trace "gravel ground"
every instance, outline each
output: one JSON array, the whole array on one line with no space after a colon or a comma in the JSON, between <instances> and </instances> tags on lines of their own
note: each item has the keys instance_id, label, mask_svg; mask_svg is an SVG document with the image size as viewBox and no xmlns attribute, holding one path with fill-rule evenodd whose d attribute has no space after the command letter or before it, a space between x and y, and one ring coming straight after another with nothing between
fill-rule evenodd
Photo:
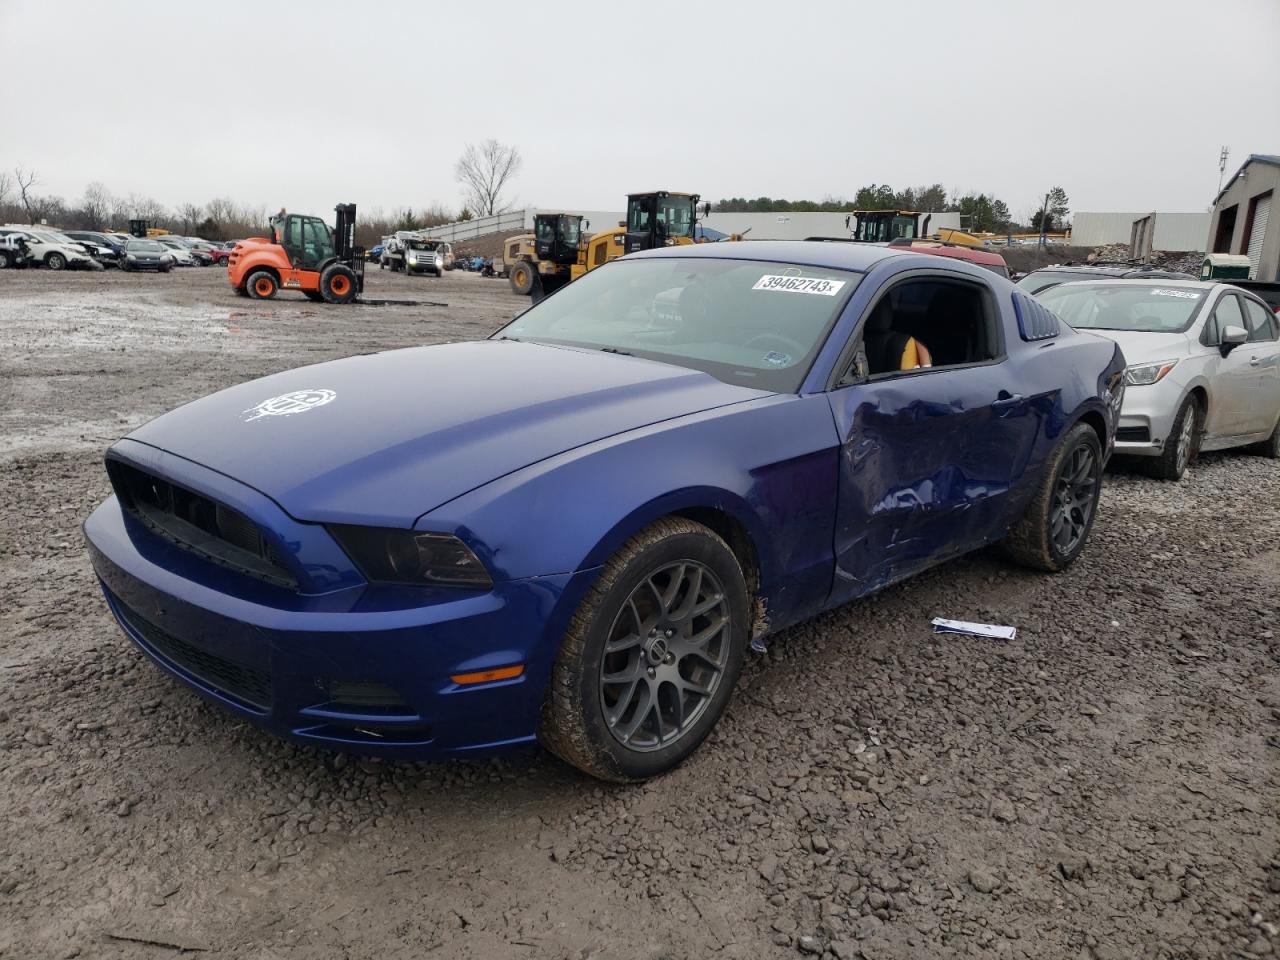
<instances>
[{"instance_id":1,"label":"gravel ground","mask_svg":"<svg viewBox=\"0 0 1280 960\"><path fill-rule=\"evenodd\" d=\"M224 715L157 671L119 634L96 590L78 527L107 489L100 458L106 444L155 414L220 387L292 366L370 350L485 335L522 305L502 282L453 273L440 280L371 274L369 295L449 301L449 308L328 307L288 298L266 305L233 297L218 269L159 276L0 274L0 551L0 957L160 958L194 950L215 958L660 958L832 956L840 960L1001 955L1026 958L1251 957L1279 951L1280 643L1275 635L1280 593L1280 464L1245 454L1205 456L1179 485L1112 470L1091 544L1073 569L1052 578L1014 569L991 553L975 554L782 634L748 664L729 713L707 744L680 770L641 787L605 788L536 751L488 763L396 766L285 745ZM1016 624L1012 643L931 635L933 615Z\"/></svg>"}]
</instances>

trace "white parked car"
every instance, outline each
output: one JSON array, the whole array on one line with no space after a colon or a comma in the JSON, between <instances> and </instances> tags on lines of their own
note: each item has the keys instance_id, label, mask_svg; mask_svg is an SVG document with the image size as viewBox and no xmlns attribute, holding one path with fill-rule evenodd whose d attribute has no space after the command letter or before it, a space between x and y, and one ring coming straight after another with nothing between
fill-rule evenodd
<instances>
[{"instance_id":1,"label":"white parked car","mask_svg":"<svg viewBox=\"0 0 1280 960\"><path fill-rule=\"evenodd\" d=\"M8 235L21 234L26 241L32 261L53 270L60 270L68 268L95 268L99 265L80 244L44 229L20 225L9 225L0 229L0 234Z\"/></svg>"},{"instance_id":2,"label":"white parked car","mask_svg":"<svg viewBox=\"0 0 1280 960\"><path fill-rule=\"evenodd\" d=\"M166 248L173 257L176 265L183 267L193 267L197 265L188 246L176 239L161 236L152 238Z\"/></svg>"},{"instance_id":3,"label":"white parked car","mask_svg":"<svg viewBox=\"0 0 1280 960\"><path fill-rule=\"evenodd\" d=\"M1126 358L1126 387L1114 452L1150 458L1151 473L1163 479L1179 480L1198 452L1254 445L1271 458L1280 458L1280 319L1261 298L1224 282L1144 280L1066 282L1037 294L1037 299L1076 329L1087 330L1118 342Z\"/></svg>"}]
</instances>

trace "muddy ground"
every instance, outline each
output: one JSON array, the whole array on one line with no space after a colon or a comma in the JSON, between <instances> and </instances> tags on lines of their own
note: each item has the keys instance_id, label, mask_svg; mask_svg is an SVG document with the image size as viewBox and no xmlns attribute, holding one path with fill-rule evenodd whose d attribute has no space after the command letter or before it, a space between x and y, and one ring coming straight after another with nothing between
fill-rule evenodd
<instances>
[{"instance_id":1,"label":"muddy ground","mask_svg":"<svg viewBox=\"0 0 1280 960\"><path fill-rule=\"evenodd\" d=\"M768 654L750 661L728 715L708 743L681 770L641 787L604 787L536 751L488 763L391 766L287 745L219 713L145 661L114 626L96 589L78 527L108 489L100 462L104 446L155 414L220 387L295 365L371 350L485 335L521 306L504 283L456 273L438 281L371 274L369 295L445 300L449 307L329 307L286 298L266 305L233 297L219 269L159 275L0 273L0 956L128 958L453 958L955 957L1252 957L1279 950L1280 646L1280 464L1246 454L1206 455L1181 485L1111 471L1090 548L1070 571L1050 578L1009 567L994 553L975 554L774 638ZM1017 625L1012 643L931 635L934 615Z\"/></svg>"}]
</instances>

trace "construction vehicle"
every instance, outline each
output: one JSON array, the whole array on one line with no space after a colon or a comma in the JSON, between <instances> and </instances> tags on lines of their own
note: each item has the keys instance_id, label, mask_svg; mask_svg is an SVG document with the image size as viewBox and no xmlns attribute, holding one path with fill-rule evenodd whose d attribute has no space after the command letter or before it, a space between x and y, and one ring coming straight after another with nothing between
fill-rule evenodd
<instances>
[{"instance_id":1,"label":"construction vehicle","mask_svg":"<svg viewBox=\"0 0 1280 960\"><path fill-rule=\"evenodd\" d=\"M238 243L228 259L228 279L236 293L256 299L272 299L281 288L298 290L314 302L351 303L364 290L364 251L354 243L356 204L345 203L335 206L336 220L333 232L320 217L288 213L283 209L269 221L269 237L252 237Z\"/></svg>"},{"instance_id":2,"label":"construction vehicle","mask_svg":"<svg viewBox=\"0 0 1280 960\"><path fill-rule=\"evenodd\" d=\"M657 191L629 194L626 220L611 228L588 236L589 223L579 215L566 213L536 213L533 233L507 238L503 252L504 269L514 292L521 295L550 293L592 269L627 253L663 246L693 244L699 211L705 216L709 211L709 203L699 209L697 194Z\"/></svg>"},{"instance_id":3,"label":"construction vehicle","mask_svg":"<svg viewBox=\"0 0 1280 960\"><path fill-rule=\"evenodd\" d=\"M913 239L927 237L931 214L905 210L856 210L846 217L845 224L851 231L850 239L859 242L886 244L895 239Z\"/></svg>"}]
</instances>

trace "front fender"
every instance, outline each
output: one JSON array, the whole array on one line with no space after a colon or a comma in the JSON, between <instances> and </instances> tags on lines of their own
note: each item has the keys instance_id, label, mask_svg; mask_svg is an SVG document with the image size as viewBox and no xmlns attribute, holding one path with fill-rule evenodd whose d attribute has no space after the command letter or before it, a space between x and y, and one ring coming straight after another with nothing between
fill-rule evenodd
<instances>
[{"instance_id":1,"label":"front fender","mask_svg":"<svg viewBox=\"0 0 1280 960\"><path fill-rule=\"evenodd\" d=\"M821 604L830 591L838 441L826 397L770 396L613 436L545 460L471 491L419 518L417 528L455 533L472 545L497 580L574 572L598 566L630 536L660 517L693 508L719 509L737 520L751 536L760 563L761 585L773 627Z\"/></svg>"}]
</instances>

